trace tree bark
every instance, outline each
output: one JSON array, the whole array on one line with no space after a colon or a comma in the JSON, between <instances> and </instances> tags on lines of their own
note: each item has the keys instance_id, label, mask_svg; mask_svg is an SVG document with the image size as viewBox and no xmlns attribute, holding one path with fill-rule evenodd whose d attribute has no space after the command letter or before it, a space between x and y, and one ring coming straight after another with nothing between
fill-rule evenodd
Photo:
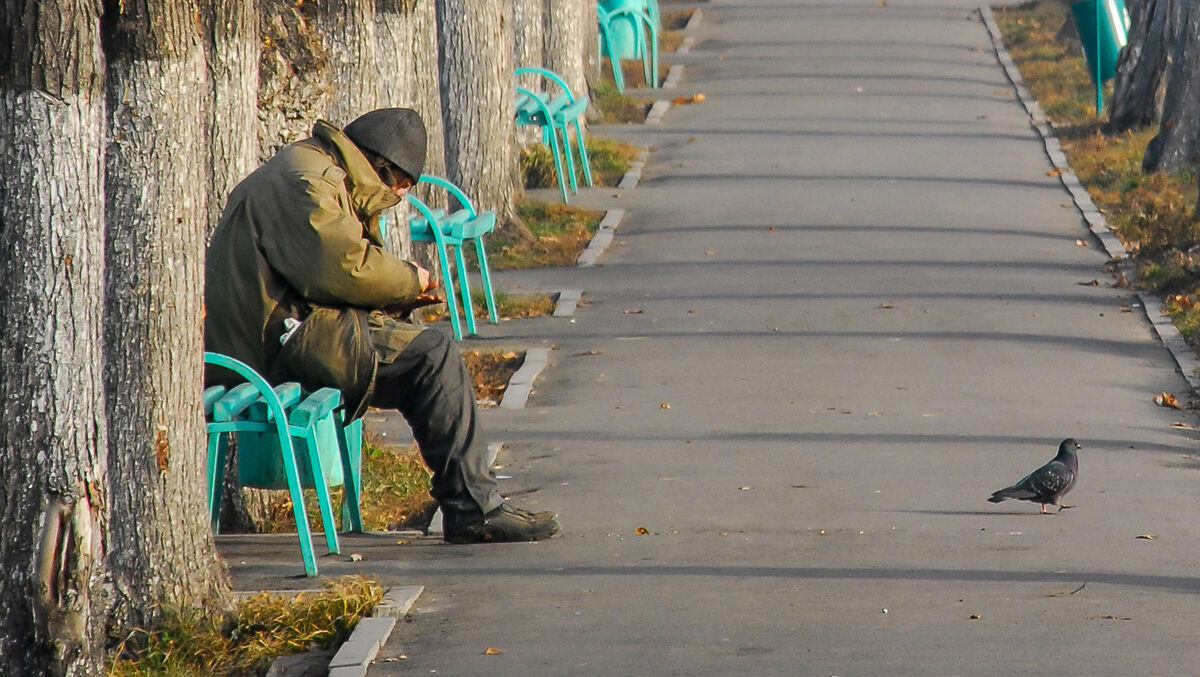
<instances>
[{"instance_id":1,"label":"tree bark","mask_svg":"<svg viewBox=\"0 0 1200 677\"><path fill-rule=\"evenodd\" d=\"M523 192L520 182L513 123L514 80L512 58L512 0L436 0L439 43L439 69L446 139L447 178L461 187L479 208L495 210L499 229L518 237L530 238L529 230L520 222L516 212L516 202Z\"/></svg>"},{"instance_id":2,"label":"tree bark","mask_svg":"<svg viewBox=\"0 0 1200 677\"><path fill-rule=\"evenodd\" d=\"M376 30L380 91L380 107L411 107L421 115L426 125L428 139L424 173L445 176L445 152L442 104L438 70L438 55L436 11L432 0L377 0ZM422 266L438 274L437 258L431 245L411 243L405 222L405 209L398 208L389 212L389 224L396 224L389 231L389 249L403 257L419 262ZM433 206L445 206L445 201L440 193L431 196L427 190L417 188L416 195Z\"/></svg>"},{"instance_id":3,"label":"tree bark","mask_svg":"<svg viewBox=\"0 0 1200 677\"><path fill-rule=\"evenodd\" d=\"M1128 43L1122 50L1118 59L1112 97L1110 101L1108 130L1111 134L1151 125L1157 120L1159 92L1167 61L1167 18L1172 0L1143 0L1130 5L1132 19Z\"/></svg>"},{"instance_id":4,"label":"tree bark","mask_svg":"<svg viewBox=\"0 0 1200 677\"><path fill-rule=\"evenodd\" d=\"M107 152L106 259L108 266L105 329L105 377L108 406L111 527L109 558L115 597L112 621L116 630L155 626L165 608L202 608L218 613L230 607L230 582L216 554L205 508L205 437L201 412L203 262L209 174L207 129L211 92L197 17L204 13L190 0L124 0L107 4L104 31L108 70L109 147Z\"/></svg>"},{"instance_id":5,"label":"tree bark","mask_svg":"<svg viewBox=\"0 0 1200 677\"><path fill-rule=\"evenodd\" d=\"M314 3L297 4L294 0L257 0L260 7L261 49L259 67L258 113L259 117L259 159L265 162L285 145L310 136L314 121L326 110L331 93L327 52L316 32L311 14L316 11Z\"/></svg>"},{"instance_id":6,"label":"tree bark","mask_svg":"<svg viewBox=\"0 0 1200 677\"><path fill-rule=\"evenodd\" d=\"M375 0L324 0L315 4L315 25L319 38L326 44L330 80L334 90L321 117L341 128L357 117L378 107L378 72L376 62L375 21Z\"/></svg>"},{"instance_id":7,"label":"tree bark","mask_svg":"<svg viewBox=\"0 0 1200 677\"><path fill-rule=\"evenodd\" d=\"M575 95L586 95L588 91L585 73L585 55L597 30L594 18L589 28L587 22L586 0L545 0L545 43L543 59L546 68L562 76Z\"/></svg>"},{"instance_id":8,"label":"tree bark","mask_svg":"<svg viewBox=\"0 0 1200 677\"><path fill-rule=\"evenodd\" d=\"M11 0L0 6L0 290L0 459L6 478L0 491L0 556L5 572L0 578L0 674L103 675L106 601L104 596L107 480L105 404L101 354L103 284L104 102L99 0L65 0L55 3Z\"/></svg>"},{"instance_id":9,"label":"tree bark","mask_svg":"<svg viewBox=\"0 0 1200 677\"><path fill-rule=\"evenodd\" d=\"M539 67L543 65L543 54L545 42L545 8L546 0L512 0L513 8L514 42L514 67L532 66Z\"/></svg>"},{"instance_id":10,"label":"tree bark","mask_svg":"<svg viewBox=\"0 0 1200 677\"><path fill-rule=\"evenodd\" d=\"M228 195L236 184L256 167L258 159L258 94L259 26L257 1L253 0L214 0L207 28L207 49L212 85L212 107L209 125L209 137L212 149L212 168L205 234L207 238L215 227Z\"/></svg>"},{"instance_id":11,"label":"tree bark","mask_svg":"<svg viewBox=\"0 0 1200 677\"><path fill-rule=\"evenodd\" d=\"M1175 171L1194 167L1200 157L1200 101L1200 12L1190 3L1184 3L1180 25L1181 31L1171 50L1170 57L1171 63L1158 133L1148 144L1143 160L1143 171Z\"/></svg>"}]
</instances>

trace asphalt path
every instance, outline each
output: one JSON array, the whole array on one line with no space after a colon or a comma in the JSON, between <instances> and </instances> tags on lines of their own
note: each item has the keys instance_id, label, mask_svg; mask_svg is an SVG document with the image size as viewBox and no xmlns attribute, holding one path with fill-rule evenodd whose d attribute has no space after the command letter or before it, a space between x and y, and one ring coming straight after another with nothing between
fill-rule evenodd
<instances>
[{"instance_id":1,"label":"asphalt path","mask_svg":"<svg viewBox=\"0 0 1200 677\"><path fill-rule=\"evenodd\" d=\"M1070 203L997 60L975 4L951 0L717 0L705 2L692 53L667 58L686 67L678 89L651 96L705 94L703 102L670 108L660 125L592 128L653 148L637 189L585 189L577 203L628 211L598 266L502 275L507 290L581 288L585 302L573 316L488 325L472 345L552 348L525 409L485 411L487 431L506 445L498 460L506 493L525 508L558 510L564 533L541 543L461 546L375 533L346 539L363 560L321 559L322 574L368 573L390 584L426 586L408 620L397 627L369 674L536 675L1189 675L1200 657L1200 526L1193 517L1200 465L1192 414L1155 406L1153 395L1188 388L1129 290L1112 286L1105 255ZM1066 436L1083 444L1073 509L1045 517L1030 503L988 504L985 498L1049 459ZM239 585L269 585L276 572L249 550L230 557Z\"/></svg>"}]
</instances>

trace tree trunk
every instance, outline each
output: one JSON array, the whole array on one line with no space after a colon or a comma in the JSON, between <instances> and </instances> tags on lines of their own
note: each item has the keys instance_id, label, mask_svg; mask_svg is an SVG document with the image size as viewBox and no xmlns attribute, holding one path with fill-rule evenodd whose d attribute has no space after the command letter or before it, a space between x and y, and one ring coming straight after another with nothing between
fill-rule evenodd
<instances>
[{"instance_id":1,"label":"tree trunk","mask_svg":"<svg viewBox=\"0 0 1200 677\"><path fill-rule=\"evenodd\" d=\"M584 2L584 36L583 40L584 50L583 56L585 80L589 83L598 83L602 81L602 65L600 52L598 23L596 3L592 2Z\"/></svg>"},{"instance_id":2,"label":"tree trunk","mask_svg":"<svg viewBox=\"0 0 1200 677\"><path fill-rule=\"evenodd\" d=\"M545 28L544 5L547 0L513 0L514 14L514 67L542 67L545 41ZM515 129L518 148L522 148L531 144L539 142L541 138L538 127L527 125ZM522 78L525 84L531 85L536 82L535 92L541 92L541 78Z\"/></svg>"},{"instance_id":3,"label":"tree trunk","mask_svg":"<svg viewBox=\"0 0 1200 677\"><path fill-rule=\"evenodd\" d=\"M215 227L228 195L236 184L256 167L258 160L258 88L259 26L256 0L217 0L213 3L208 28L208 58L212 81L213 103L209 125L209 137L212 148L212 173L206 223L206 239Z\"/></svg>"},{"instance_id":4,"label":"tree trunk","mask_svg":"<svg viewBox=\"0 0 1200 677\"><path fill-rule=\"evenodd\" d=\"M433 0L377 0L376 29L380 90L380 107L411 107L421 115L426 125L428 138L424 173L445 176L445 152L442 104L438 71L436 13ZM412 244L404 223L404 209L398 208L389 213L389 222L398 226L389 230L389 248L403 257L415 260L428 269L437 272L437 258L431 244ZM434 206L444 206L445 202L440 193L432 198L425 189L418 189L416 195Z\"/></svg>"},{"instance_id":5,"label":"tree trunk","mask_svg":"<svg viewBox=\"0 0 1200 677\"><path fill-rule=\"evenodd\" d=\"M103 675L106 601L104 596L107 481L105 403L102 373L103 224L104 74L99 31L101 8L98 0L43 2L8 2L0 13L0 291L0 459L6 478L0 496L0 559L5 565L0 581L0 675Z\"/></svg>"},{"instance_id":6,"label":"tree trunk","mask_svg":"<svg viewBox=\"0 0 1200 677\"><path fill-rule=\"evenodd\" d=\"M1171 63L1159 131L1148 145L1143 160L1143 171L1175 171L1193 167L1197 162L1200 149L1200 95L1200 10L1196 10L1191 3L1184 3L1179 36L1172 47L1170 55Z\"/></svg>"},{"instance_id":7,"label":"tree trunk","mask_svg":"<svg viewBox=\"0 0 1200 677\"><path fill-rule=\"evenodd\" d=\"M575 95L586 95L588 91L584 65L586 53L592 45L597 28L595 21L586 26L587 15L585 0L545 0L545 43L543 59L546 68L562 76Z\"/></svg>"},{"instance_id":8,"label":"tree trunk","mask_svg":"<svg viewBox=\"0 0 1200 677\"><path fill-rule=\"evenodd\" d=\"M512 0L513 7L514 45L514 67L532 66L537 67L543 66L543 54L545 42L545 0Z\"/></svg>"},{"instance_id":9,"label":"tree trunk","mask_svg":"<svg viewBox=\"0 0 1200 677\"><path fill-rule=\"evenodd\" d=\"M1110 101L1108 131L1112 133L1148 126L1156 121L1160 86L1167 61L1167 18L1172 0L1144 0L1136 3L1131 2L1132 20L1128 43L1121 52L1117 64L1112 97Z\"/></svg>"},{"instance_id":10,"label":"tree trunk","mask_svg":"<svg viewBox=\"0 0 1200 677\"><path fill-rule=\"evenodd\" d=\"M532 237L516 215L516 201L522 195L513 126L514 83L512 57L512 0L436 0L439 43L439 70L446 138L446 161L448 178L463 189L481 209L496 211L499 230L524 238Z\"/></svg>"},{"instance_id":11,"label":"tree trunk","mask_svg":"<svg viewBox=\"0 0 1200 677\"><path fill-rule=\"evenodd\" d=\"M294 0L257 0L260 7L261 49L259 65L258 113L259 117L259 160L266 161L285 145L310 136L314 121L326 110L331 93L327 52L313 26L312 14L316 11L314 3L297 4Z\"/></svg>"},{"instance_id":12,"label":"tree trunk","mask_svg":"<svg viewBox=\"0 0 1200 677\"><path fill-rule=\"evenodd\" d=\"M375 0L324 0L316 4L314 19L318 36L326 45L333 91L322 117L340 128L359 116L378 107L378 73L376 61L375 24Z\"/></svg>"},{"instance_id":13,"label":"tree trunk","mask_svg":"<svg viewBox=\"0 0 1200 677\"><path fill-rule=\"evenodd\" d=\"M106 259L108 266L105 329L105 377L108 406L111 525L109 559L115 597L112 621L118 631L132 627L153 627L165 608L202 608L219 613L230 605L230 582L217 557L205 506L205 437L200 410L202 351L201 331L204 247L209 175L207 128L211 90L197 20L202 11L189 0L127 0L108 4L104 27L108 71L109 145L107 154Z\"/></svg>"}]
</instances>

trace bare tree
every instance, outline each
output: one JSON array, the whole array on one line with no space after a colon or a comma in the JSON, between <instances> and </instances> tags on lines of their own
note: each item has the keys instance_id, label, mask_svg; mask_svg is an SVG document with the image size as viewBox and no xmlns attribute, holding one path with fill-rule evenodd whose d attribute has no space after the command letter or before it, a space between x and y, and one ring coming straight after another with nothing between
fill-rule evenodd
<instances>
[{"instance_id":1,"label":"bare tree","mask_svg":"<svg viewBox=\"0 0 1200 677\"><path fill-rule=\"evenodd\" d=\"M1200 100L1200 10L1195 9L1193 3L1181 3L1183 7L1179 25L1181 30L1177 39L1173 41L1169 57L1171 61L1158 134L1148 144L1143 160L1143 171L1173 171L1193 167L1200 158Z\"/></svg>"},{"instance_id":2,"label":"bare tree","mask_svg":"<svg viewBox=\"0 0 1200 677\"><path fill-rule=\"evenodd\" d=\"M207 29L207 47L212 86L212 104L209 126L209 137L212 149L212 168L206 227L206 237L215 227L226 198L236 184L254 169L258 160L258 97L259 21L256 0L214 0Z\"/></svg>"},{"instance_id":3,"label":"bare tree","mask_svg":"<svg viewBox=\"0 0 1200 677\"><path fill-rule=\"evenodd\" d=\"M545 41L545 24L544 17L546 0L512 0L513 7L514 41L513 61L516 67L529 66L540 67L543 63L543 53Z\"/></svg>"},{"instance_id":4,"label":"bare tree","mask_svg":"<svg viewBox=\"0 0 1200 677\"><path fill-rule=\"evenodd\" d=\"M362 114L378 107L378 72L376 62L375 19L375 0L324 0L315 4L315 21L317 33L326 46L330 70L329 76L334 91L322 116L340 128Z\"/></svg>"},{"instance_id":5,"label":"bare tree","mask_svg":"<svg viewBox=\"0 0 1200 677\"><path fill-rule=\"evenodd\" d=\"M445 174L445 152L442 104L438 72L436 12L432 0L377 0L376 17L377 56L379 65L380 105L384 107L408 107L420 113L426 124L428 137L425 173L441 176ZM388 230L389 248L403 257L416 260L430 270L437 270L437 258L430 245L413 244L407 236L407 229L402 226ZM402 219L404 210L399 208L388 215L393 219ZM431 201L434 206L444 206L445 200L438 194ZM430 202L429 193L418 189L418 195Z\"/></svg>"},{"instance_id":6,"label":"bare tree","mask_svg":"<svg viewBox=\"0 0 1200 677\"><path fill-rule=\"evenodd\" d=\"M164 607L221 610L230 607L230 582L216 552L205 506L205 441L200 402L202 359L201 330L204 249L209 178L208 105L212 95L197 18L204 12L191 0L124 0L107 3L104 25L110 141L106 157L106 241L105 376L109 423L110 523L108 559L115 599L111 618L115 628L152 627L160 618Z\"/></svg>"},{"instance_id":7,"label":"bare tree","mask_svg":"<svg viewBox=\"0 0 1200 677\"><path fill-rule=\"evenodd\" d=\"M1157 120L1159 92L1167 62L1168 17L1174 0L1141 0L1129 3L1132 19L1128 42L1118 58L1112 96L1109 107L1109 132L1120 132L1153 124Z\"/></svg>"},{"instance_id":8,"label":"bare tree","mask_svg":"<svg viewBox=\"0 0 1200 677\"><path fill-rule=\"evenodd\" d=\"M563 77L574 94L584 94L588 92L585 71L585 54L591 46L596 32L596 23L587 24L588 13L585 0L545 0L545 43L543 61L545 67Z\"/></svg>"},{"instance_id":9,"label":"bare tree","mask_svg":"<svg viewBox=\"0 0 1200 677\"><path fill-rule=\"evenodd\" d=\"M0 458L6 477L0 496L0 556L5 572L0 578L0 674L102 675L106 603L104 594L107 482L105 403L102 373L103 223L104 69L100 43L100 0L59 1L9 0L0 4L0 290L0 433Z\"/></svg>"},{"instance_id":10,"label":"bare tree","mask_svg":"<svg viewBox=\"0 0 1200 677\"><path fill-rule=\"evenodd\" d=\"M439 68L446 139L446 161L448 178L461 187L482 208L496 211L499 229L520 237L532 237L516 214L516 202L522 193L513 127L514 95L512 52L512 0L436 0L439 43Z\"/></svg>"}]
</instances>

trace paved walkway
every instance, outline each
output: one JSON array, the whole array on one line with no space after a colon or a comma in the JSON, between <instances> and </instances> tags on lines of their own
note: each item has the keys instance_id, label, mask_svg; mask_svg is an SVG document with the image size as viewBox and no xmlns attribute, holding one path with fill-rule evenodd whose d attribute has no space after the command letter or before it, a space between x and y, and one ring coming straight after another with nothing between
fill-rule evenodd
<instances>
[{"instance_id":1,"label":"paved walkway","mask_svg":"<svg viewBox=\"0 0 1200 677\"><path fill-rule=\"evenodd\" d=\"M629 210L600 266L507 276L505 288L582 288L587 302L572 319L549 318L485 328L481 345L551 346L550 362L525 409L486 411L489 434L507 444L500 458L506 491L525 508L559 510L565 534L538 544L447 546L432 538L398 546L390 535L347 538L363 562L321 559L322 574L373 573L389 584L426 586L407 622L398 626L369 674L536 675L1070 675L1195 674L1200 642L1200 524L1194 518L1200 463L1194 431L1171 426L1192 416L1153 405L1153 394L1187 387L1127 290L1111 288L1103 254L1071 207L997 62L975 6L959 0L715 0L702 4L704 17L678 93L704 92L705 102L670 109L659 127L595 129L654 147L641 185L633 191L592 190L581 202ZM1074 510L1042 517L1035 504L987 504L986 496L1045 461L1068 435L1084 445ZM288 587L270 553L224 541L239 587Z\"/></svg>"}]
</instances>

